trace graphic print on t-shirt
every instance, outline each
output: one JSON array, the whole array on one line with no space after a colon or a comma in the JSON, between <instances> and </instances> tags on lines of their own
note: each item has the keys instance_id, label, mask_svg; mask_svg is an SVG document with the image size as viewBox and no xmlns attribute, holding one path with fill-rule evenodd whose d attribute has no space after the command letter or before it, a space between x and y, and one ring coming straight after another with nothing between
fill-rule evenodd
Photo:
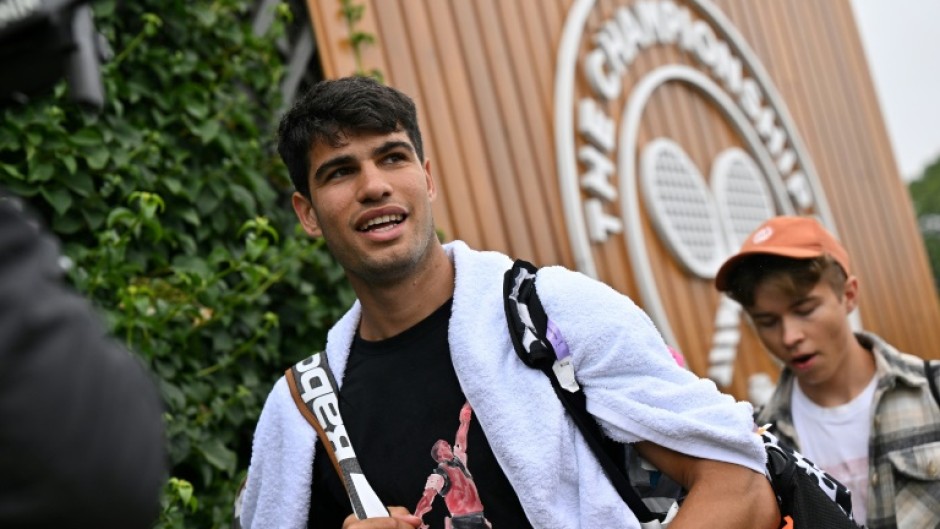
<instances>
[{"instance_id":1,"label":"graphic print on t-shirt","mask_svg":"<svg viewBox=\"0 0 940 529\"><path fill-rule=\"evenodd\" d=\"M472 409L467 401L461 409L459 418L460 422L455 438L453 448L446 440L438 440L431 449L431 457L439 464L428 477L423 494L416 507L414 514L423 520L423 516L432 509L435 496L441 496L451 516L445 518L445 529L487 529L492 527L483 514L484 509L472 476L467 467L467 436L472 415ZM422 522L421 529L428 529L427 525Z\"/></svg>"}]
</instances>

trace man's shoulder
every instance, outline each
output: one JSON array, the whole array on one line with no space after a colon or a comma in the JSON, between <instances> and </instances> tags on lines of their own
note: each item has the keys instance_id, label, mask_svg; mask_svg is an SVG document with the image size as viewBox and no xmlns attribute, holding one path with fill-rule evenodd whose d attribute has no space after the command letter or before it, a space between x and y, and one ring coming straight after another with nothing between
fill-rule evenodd
<instances>
[{"instance_id":1,"label":"man's shoulder","mask_svg":"<svg viewBox=\"0 0 940 529\"><path fill-rule=\"evenodd\" d=\"M502 284L495 280L496 276L500 276L511 267L513 260L505 254L497 251L474 249L461 240L454 240L442 245L445 251L455 268L455 279L458 285L465 282L494 282L497 286Z\"/></svg>"},{"instance_id":2,"label":"man's shoulder","mask_svg":"<svg viewBox=\"0 0 940 529\"><path fill-rule=\"evenodd\" d=\"M875 355L881 377L889 376L902 378L917 384L925 376L924 365L924 359L918 356L901 351L876 334L869 332L855 333L861 343L872 351Z\"/></svg>"},{"instance_id":3,"label":"man's shoulder","mask_svg":"<svg viewBox=\"0 0 940 529\"><path fill-rule=\"evenodd\" d=\"M596 301L608 299L632 300L627 296L605 283L575 270L559 265L553 265L541 268L537 282L541 297L553 296ZM598 298L592 298L585 295L589 293Z\"/></svg>"}]
</instances>

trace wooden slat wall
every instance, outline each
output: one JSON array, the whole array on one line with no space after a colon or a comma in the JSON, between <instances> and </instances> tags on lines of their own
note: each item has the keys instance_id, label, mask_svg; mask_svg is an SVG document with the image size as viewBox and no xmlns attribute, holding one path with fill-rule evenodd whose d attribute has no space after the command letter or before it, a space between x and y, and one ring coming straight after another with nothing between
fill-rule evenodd
<instances>
[{"instance_id":1,"label":"wooden slat wall","mask_svg":"<svg viewBox=\"0 0 940 529\"><path fill-rule=\"evenodd\" d=\"M439 191L434 214L448 238L461 238L475 247L498 250L542 264L574 266L559 191L553 139L553 99L556 52L570 0L360 0L367 7L357 29L375 34L378 45L364 47L363 67L381 69L388 83L413 96L418 105L427 153ZM786 104L821 179L839 233L854 259L854 268L861 281L863 325L905 350L940 359L940 309L906 189L899 178L849 0L718 0L714 3L726 14L758 56ZM640 133L640 144L659 136L675 137L704 174L716 153L741 142L713 104L674 83L657 90L646 109ZM647 219L644 228L659 289L679 342L696 373L705 374L718 297L707 281L691 280L666 250ZM324 71L329 78L350 75L356 67L338 0L308 0ZM597 248L594 255L600 279L641 302L625 244L619 239ZM737 360L735 381L725 389L739 397L746 396L746 375L761 370L775 375L776 369L743 323L744 337ZM625 79L625 91L647 71L666 62L690 62L674 47L656 47L642 52ZM599 21L630 0L599 0L590 20ZM609 112L622 110L625 96L609 105Z\"/></svg>"}]
</instances>

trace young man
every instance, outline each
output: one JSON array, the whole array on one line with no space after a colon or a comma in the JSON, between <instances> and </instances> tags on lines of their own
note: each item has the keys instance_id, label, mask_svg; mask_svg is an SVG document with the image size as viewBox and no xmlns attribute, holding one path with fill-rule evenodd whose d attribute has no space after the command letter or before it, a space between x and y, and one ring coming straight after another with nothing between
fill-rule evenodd
<instances>
[{"instance_id":1,"label":"young man","mask_svg":"<svg viewBox=\"0 0 940 529\"><path fill-rule=\"evenodd\" d=\"M465 403L474 409L463 458L472 456L473 482L486 519L494 529L640 527L610 483L542 373L523 364L514 353L503 308L502 279L513 262L504 254L474 251L458 240L442 247L436 235L430 206L436 192L430 162L425 159L413 101L403 94L366 78L346 78L317 84L281 120L278 146L296 188L292 203L303 228L311 237L323 237L357 294L358 301L328 334L326 353L341 390L339 406L361 466L381 500L388 505L417 505L426 488L430 448L439 440L449 438ZM714 385L677 366L649 319L630 300L598 282L557 266L540 271L537 285L544 308L564 334L591 412L612 439L635 444L642 455L691 491L671 528L713 527L776 528L780 518L765 470L765 452L755 433L750 406L719 393ZM283 377L270 394L257 428L241 518L243 528L411 529L422 521L399 507L391 518L356 520L339 480L293 400ZM434 509L423 518L432 528L443 528L447 509Z\"/></svg>"},{"instance_id":2,"label":"young man","mask_svg":"<svg viewBox=\"0 0 940 529\"><path fill-rule=\"evenodd\" d=\"M775 394L758 415L758 424L775 423L774 431L781 441L795 448L852 490L854 519L870 529L940 527L940 409L930 390L922 359L899 352L879 337L867 332L853 333L848 317L858 304L858 280L852 273L849 257L842 245L813 218L784 216L765 221L745 242L739 252L724 263L716 276L716 287L743 305L762 343L784 366Z\"/></svg>"}]
</instances>

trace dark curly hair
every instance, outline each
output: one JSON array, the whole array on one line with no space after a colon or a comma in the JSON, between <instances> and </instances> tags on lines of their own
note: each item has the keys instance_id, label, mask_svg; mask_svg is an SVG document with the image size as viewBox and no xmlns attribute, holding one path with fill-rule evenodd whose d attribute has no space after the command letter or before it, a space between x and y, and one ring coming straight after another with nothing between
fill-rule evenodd
<instances>
[{"instance_id":1,"label":"dark curly hair","mask_svg":"<svg viewBox=\"0 0 940 529\"><path fill-rule=\"evenodd\" d=\"M829 255L806 259L797 259L767 254L755 254L740 261L729 275L728 289L726 294L746 308L753 307L756 287L766 281L774 284L777 288L791 296L803 296L815 287L821 281L826 281L841 300L847 275L840 265Z\"/></svg>"},{"instance_id":2,"label":"dark curly hair","mask_svg":"<svg viewBox=\"0 0 940 529\"><path fill-rule=\"evenodd\" d=\"M398 90L384 85L371 78L358 76L320 81L306 92L281 119L278 128L278 151L288 170L292 182L296 190L309 198L309 154L317 142L326 142L333 146L338 146L344 136L362 133L373 133L384 134L404 130L411 141L419 160L424 160L421 134L418 127L416 107L412 99Z\"/></svg>"}]
</instances>

